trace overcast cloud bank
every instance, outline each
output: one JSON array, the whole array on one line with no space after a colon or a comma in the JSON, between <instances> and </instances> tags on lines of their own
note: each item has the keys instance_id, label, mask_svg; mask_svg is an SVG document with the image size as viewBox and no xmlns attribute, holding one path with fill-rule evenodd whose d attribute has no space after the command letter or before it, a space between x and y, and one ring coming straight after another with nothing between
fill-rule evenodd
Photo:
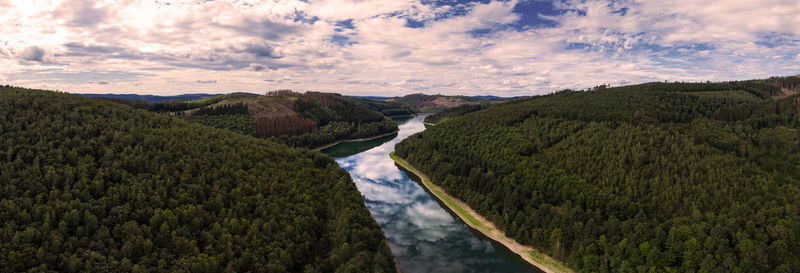
<instances>
[{"instance_id":1,"label":"overcast cloud bank","mask_svg":"<svg viewBox=\"0 0 800 273\"><path fill-rule=\"evenodd\" d=\"M8 1L0 0L0 83L83 93L142 93L153 94L253 92L282 89L331 91L355 95L402 95L414 92L505 96L539 94L566 88L585 88L604 83L614 85L668 80L695 81L743 79L800 74L800 2L794 1L595 1L405 1L336 0L322 1Z\"/></svg>"}]
</instances>

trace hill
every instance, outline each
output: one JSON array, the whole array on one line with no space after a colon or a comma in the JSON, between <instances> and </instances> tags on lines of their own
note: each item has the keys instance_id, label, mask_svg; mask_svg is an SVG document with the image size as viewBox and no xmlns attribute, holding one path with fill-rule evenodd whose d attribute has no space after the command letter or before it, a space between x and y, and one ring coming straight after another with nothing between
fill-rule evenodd
<instances>
[{"instance_id":1,"label":"hill","mask_svg":"<svg viewBox=\"0 0 800 273\"><path fill-rule=\"evenodd\" d=\"M191 110L228 100L244 98L257 97L258 95L247 93L230 93L232 94L217 95L189 100L173 100L161 102L151 102L140 99L128 99L113 97L98 96L93 98L107 100L128 105L138 108L160 113L179 114L184 111ZM135 95L134 98L139 95Z\"/></svg>"},{"instance_id":2,"label":"hill","mask_svg":"<svg viewBox=\"0 0 800 273\"><path fill-rule=\"evenodd\" d=\"M380 112L393 113L404 109L393 109L401 105L383 102L375 102L328 93L314 92L298 93L284 90L271 92L266 97L244 93L237 93L184 102L144 103L136 101L115 101L136 107L183 117L191 121L214 127L228 129L241 134L270 138L286 144L300 147L313 148L344 139L354 139L375 136L396 131L398 126Z\"/></svg>"},{"instance_id":3,"label":"hill","mask_svg":"<svg viewBox=\"0 0 800 273\"><path fill-rule=\"evenodd\" d=\"M489 100L479 98L463 96L425 95L427 94L412 94L401 97L396 97L389 100L388 101L400 103L416 111L420 112L433 113L442 111L451 108L463 105L475 105L489 102Z\"/></svg>"},{"instance_id":4,"label":"hill","mask_svg":"<svg viewBox=\"0 0 800 273\"><path fill-rule=\"evenodd\" d=\"M351 97L363 99L375 101L386 101L392 98L392 97L374 96L351 96Z\"/></svg>"},{"instance_id":5,"label":"hill","mask_svg":"<svg viewBox=\"0 0 800 273\"><path fill-rule=\"evenodd\" d=\"M470 96L474 98L481 99L491 101L505 101L518 99L527 98L525 97L518 97L520 96L514 97L502 97L490 95L482 95L478 96Z\"/></svg>"},{"instance_id":6,"label":"hill","mask_svg":"<svg viewBox=\"0 0 800 273\"><path fill-rule=\"evenodd\" d=\"M0 230L0 271L18 272L388 272L395 270L391 255L381 231L366 209L363 199L347 173L328 156L304 149L296 149L270 141L191 123L178 118L136 109L107 101L54 92L5 87L0 87Z\"/></svg>"},{"instance_id":7,"label":"hill","mask_svg":"<svg viewBox=\"0 0 800 273\"><path fill-rule=\"evenodd\" d=\"M352 101L357 104L374 111L379 112L388 117L403 116L407 116L414 115L416 112L409 107L398 102L388 101L380 101L367 98L355 97L347 97Z\"/></svg>"},{"instance_id":8,"label":"hill","mask_svg":"<svg viewBox=\"0 0 800 273\"><path fill-rule=\"evenodd\" d=\"M440 122L453 118L461 116L466 114L484 109L490 106L489 104L484 103L480 104L473 104L463 105L447 109L443 111L429 115L424 119L424 123L434 125Z\"/></svg>"},{"instance_id":9,"label":"hill","mask_svg":"<svg viewBox=\"0 0 800 273\"><path fill-rule=\"evenodd\" d=\"M222 94L207 94L201 93L199 94L184 94L172 96L145 95L131 94L76 94L82 96L94 98L105 98L125 100L152 102L150 103L159 102L182 101L196 100L211 97L219 96Z\"/></svg>"},{"instance_id":10,"label":"hill","mask_svg":"<svg viewBox=\"0 0 800 273\"><path fill-rule=\"evenodd\" d=\"M600 86L591 91L567 91L497 105L448 120L397 144L395 153L423 171L449 194L462 200L518 242L538 248L579 272L795 272L800 266L800 99L790 91L797 90L797 77L716 83L656 83L610 88Z\"/></svg>"}]
</instances>

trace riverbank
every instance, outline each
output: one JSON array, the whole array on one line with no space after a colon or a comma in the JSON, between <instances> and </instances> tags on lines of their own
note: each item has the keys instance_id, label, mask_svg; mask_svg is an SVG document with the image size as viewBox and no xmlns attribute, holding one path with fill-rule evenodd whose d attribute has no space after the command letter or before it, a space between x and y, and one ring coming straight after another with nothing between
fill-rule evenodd
<instances>
[{"instance_id":1,"label":"riverbank","mask_svg":"<svg viewBox=\"0 0 800 273\"><path fill-rule=\"evenodd\" d=\"M550 273L573 273L573 271L558 261L531 247L522 245L507 236L493 224L482 216L473 210L462 201L449 195L440 187L432 183L428 177L409 163L403 159L398 157L392 152L390 155L395 162L416 175L421 179L423 186L427 188L434 196L440 200L454 212L460 218L471 227L493 240L504 245L511 251L517 254L527 262L545 272Z\"/></svg>"},{"instance_id":2,"label":"riverbank","mask_svg":"<svg viewBox=\"0 0 800 273\"><path fill-rule=\"evenodd\" d=\"M331 143L320 146L312 149L312 150L316 151L320 151L337 145L342 143L351 142L368 141L398 133L400 131L398 130L393 132L392 132L375 136L366 138L353 139L341 140Z\"/></svg>"}]
</instances>

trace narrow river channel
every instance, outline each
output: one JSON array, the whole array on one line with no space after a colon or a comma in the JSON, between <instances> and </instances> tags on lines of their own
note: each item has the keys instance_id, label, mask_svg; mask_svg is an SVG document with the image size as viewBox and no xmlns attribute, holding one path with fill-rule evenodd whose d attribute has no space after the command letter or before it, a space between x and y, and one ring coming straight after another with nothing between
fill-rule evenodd
<instances>
[{"instance_id":1,"label":"narrow river channel","mask_svg":"<svg viewBox=\"0 0 800 273\"><path fill-rule=\"evenodd\" d=\"M501 245L490 240L477 231L471 229L430 194L418 183L419 179L413 174L400 169L389 156L396 143L413 134L424 130L423 116L394 119L400 125L398 134L368 141L343 143L322 151L335 158L338 164L350 173L352 178L365 199L366 205L384 233L403 273L432 272L541 272Z\"/></svg>"}]
</instances>

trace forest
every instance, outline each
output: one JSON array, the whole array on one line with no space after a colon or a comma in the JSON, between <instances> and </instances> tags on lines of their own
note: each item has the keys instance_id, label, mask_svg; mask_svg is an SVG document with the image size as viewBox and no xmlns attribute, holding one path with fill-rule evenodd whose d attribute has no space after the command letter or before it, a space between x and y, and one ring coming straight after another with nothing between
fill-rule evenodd
<instances>
[{"instance_id":1,"label":"forest","mask_svg":"<svg viewBox=\"0 0 800 273\"><path fill-rule=\"evenodd\" d=\"M188 116L184 115L179 116L191 121L199 123L208 126L230 130L237 133L252 136L264 136L258 133L256 121L250 116L248 106L244 103L240 102L210 107L204 107L198 109Z\"/></svg>"},{"instance_id":2,"label":"forest","mask_svg":"<svg viewBox=\"0 0 800 273\"><path fill-rule=\"evenodd\" d=\"M440 122L444 121L448 119L457 117L473 112L487 108L490 105L487 103L483 103L481 104L463 105L452 108L436 113L429 115L425 117L424 122L430 124L436 124Z\"/></svg>"},{"instance_id":3,"label":"forest","mask_svg":"<svg viewBox=\"0 0 800 273\"><path fill-rule=\"evenodd\" d=\"M285 117L296 120L290 123L308 128L305 132L278 134L276 140L283 143L299 147L313 148L344 139L354 139L374 136L398 131L397 124L383 114L353 102L354 98L350 98L336 94L313 92L309 92L298 95L292 107L297 113L296 117ZM269 128L281 129L293 127L276 124ZM314 123L314 127L309 125Z\"/></svg>"},{"instance_id":4,"label":"forest","mask_svg":"<svg viewBox=\"0 0 800 273\"><path fill-rule=\"evenodd\" d=\"M540 249L579 272L800 272L800 98L785 91L798 89L798 78L790 77L759 80L707 83L655 83L618 87L599 86L588 91L565 91L497 105L442 122L397 144L395 153L426 173L450 194L462 200L517 241Z\"/></svg>"},{"instance_id":5,"label":"forest","mask_svg":"<svg viewBox=\"0 0 800 273\"><path fill-rule=\"evenodd\" d=\"M417 112L409 107L398 102L390 101L380 101L363 98L353 97L346 97L353 102L373 111L379 112L388 117L401 116L408 116L413 115Z\"/></svg>"},{"instance_id":6,"label":"forest","mask_svg":"<svg viewBox=\"0 0 800 273\"><path fill-rule=\"evenodd\" d=\"M491 100L478 97L459 96L433 95L428 95L419 93L417 94L411 94L400 97L393 97L389 102L399 103L400 104L410 108L417 112L434 113L440 112L455 107L463 105L474 105L486 103L490 103Z\"/></svg>"},{"instance_id":7,"label":"forest","mask_svg":"<svg viewBox=\"0 0 800 273\"><path fill-rule=\"evenodd\" d=\"M0 254L0 271L9 272L395 272L393 258L380 229L365 207L363 198L348 174L326 155L187 121L178 117L159 114L107 101L56 92L0 86ZM242 110L233 105L228 110L218 109L222 115Z\"/></svg>"},{"instance_id":8,"label":"forest","mask_svg":"<svg viewBox=\"0 0 800 273\"><path fill-rule=\"evenodd\" d=\"M236 93L188 101L177 101L154 103L138 100L124 100L112 98L104 99L155 112L173 115L208 126L225 129L241 134L266 138L296 147L313 148L345 139L354 139L379 135L397 131L397 125L387 116L400 115L410 115L414 113L411 109L395 102L382 102L344 96L337 94L308 91L304 93L294 92L290 90L269 91L265 97L247 93Z\"/></svg>"}]
</instances>

